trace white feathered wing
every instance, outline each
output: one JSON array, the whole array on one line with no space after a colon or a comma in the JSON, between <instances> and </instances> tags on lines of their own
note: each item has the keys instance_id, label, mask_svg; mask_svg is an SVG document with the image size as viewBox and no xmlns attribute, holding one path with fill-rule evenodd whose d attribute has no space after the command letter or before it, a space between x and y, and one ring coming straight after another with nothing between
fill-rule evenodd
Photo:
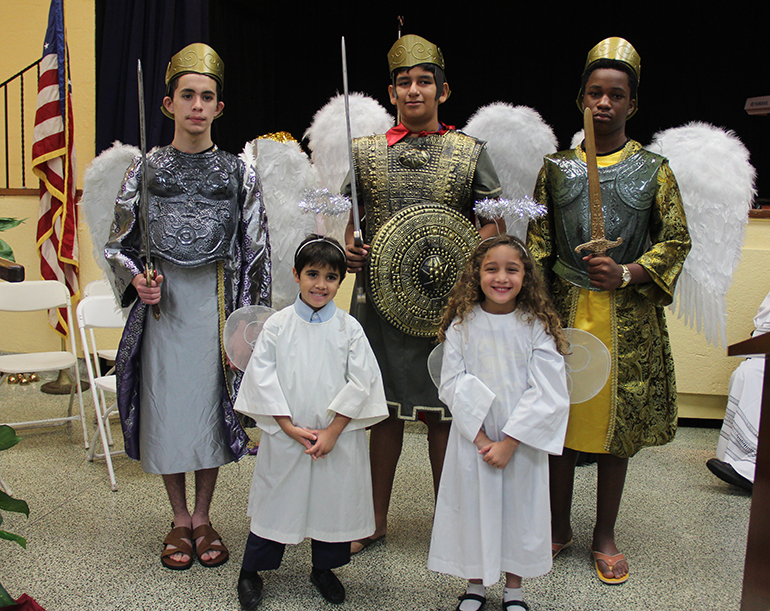
<instances>
[{"instance_id":1,"label":"white feathered wing","mask_svg":"<svg viewBox=\"0 0 770 611\"><path fill-rule=\"evenodd\" d=\"M344 102L344 96L339 94L334 97L315 114L311 123L304 136L308 141L314 171L317 176L318 188L326 189L332 194L339 194L350 168ZM349 96L351 131L352 138L384 133L394 125L394 119L376 100L361 93L352 92ZM344 235L348 220L347 214L325 218L326 232L334 237L344 245Z\"/></svg>"},{"instance_id":2,"label":"white feathered wing","mask_svg":"<svg viewBox=\"0 0 770 611\"><path fill-rule=\"evenodd\" d=\"M116 199L127 169L134 158L140 154L140 150L134 146L115 141L111 147L92 160L85 172L83 191L80 203L90 230L93 247L93 254L95 261L115 290L113 274L104 257L104 248L109 238L112 224L114 219Z\"/></svg>"},{"instance_id":3,"label":"white feathered wing","mask_svg":"<svg viewBox=\"0 0 770 611\"><path fill-rule=\"evenodd\" d=\"M311 125L303 136L308 139L314 169L318 174L320 187L326 188L332 193L338 194L349 171L348 145L343 94L339 94L334 97L314 115ZM352 138L384 133L394 125L394 119L377 101L361 93L353 92L349 97L351 132Z\"/></svg>"},{"instance_id":4,"label":"white feathered wing","mask_svg":"<svg viewBox=\"0 0 770 611\"><path fill-rule=\"evenodd\" d=\"M755 171L749 161L749 152L734 133L705 123L693 122L686 125L657 133L647 149L667 158L681 190L692 246L677 284L673 304L669 307L700 333L702 328L706 340L715 347L720 343L726 346L726 296L731 283L733 273L739 262L750 205L756 192L754 187Z\"/></svg>"},{"instance_id":5,"label":"white feathered wing","mask_svg":"<svg viewBox=\"0 0 770 611\"><path fill-rule=\"evenodd\" d=\"M280 142L265 138L247 142L240 158L248 165L254 166L261 181L263 203L266 209L271 247L272 285L272 308L279 310L293 303L296 298L298 290L292 274L294 252L304 237L315 232L316 224L313 216L301 212L299 205L305 191L314 188L315 182L309 159L296 142Z\"/></svg>"}]
</instances>

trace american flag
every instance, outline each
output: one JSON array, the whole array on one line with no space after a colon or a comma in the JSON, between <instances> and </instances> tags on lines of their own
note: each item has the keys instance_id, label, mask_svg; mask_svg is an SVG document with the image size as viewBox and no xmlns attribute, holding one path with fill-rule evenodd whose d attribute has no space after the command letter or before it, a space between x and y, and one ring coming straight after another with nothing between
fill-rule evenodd
<instances>
[{"instance_id":1,"label":"american flag","mask_svg":"<svg viewBox=\"0 0 770 611\"><path fill-rule=\"evenodd\" d=\"M37 245L41 258L41 274L44 279L64 282L75 299L79 295L78 277L78 250L76 194L76 174L69 60L64 23L63 0L52 0L40 69L33 147L33 171L40 179L40 203L37 233ZM66 310L50 310L49 322L63 337L67 334Z\"/></svg>"}]
</instances>

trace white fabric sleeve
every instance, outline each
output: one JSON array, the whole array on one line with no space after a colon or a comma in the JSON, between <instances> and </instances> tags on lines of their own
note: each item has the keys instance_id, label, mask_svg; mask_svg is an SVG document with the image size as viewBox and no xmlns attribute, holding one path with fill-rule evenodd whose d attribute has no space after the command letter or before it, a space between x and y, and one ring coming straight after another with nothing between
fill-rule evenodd
<instances>
[{"instance_id":1,"label":"white fabric sleeve","mask_svg":"<svg viewBox=\"0 0 770 611\"><path fill-rule=\"evenodd\" d=\"M337 414L352 418L344 430L349 431L365 428L383 420L389 415L380 371L376 358L362 329L354 318L347 316L346 323L351 332L346 373L347 382L331 402L328 409L330 419Z\"/></svg>"},{"instance_id":2,"label":"white fabric sleeve","mask_svg":"<svg viewBox=\"0 0 770 611\"><path fill-rule=\"evenodd\" d=\"M274 416L292 416L288 403L283 393L278 377L276 359L276 342L278 329L276 325L269 324L269 319L258 338L255 348L244 375L234 409L255 419L257 426L270 435L281 430Z\"/></svg>"},{"instance_id":3,"label":"white fabric sleeve","mask_svg":"<svg viewBox=\"0 0 770 611\"><path fill-rule=\"evenodd\" d=\"M562 453L569 412L569 397L567 389L564 360L557 350L553 338L547 334L543 326L538 320L531 324L533 347L528 369L528 387L520 398L503 429L503 433L529 446L549 453L558 455Z\"/></svg>"},{"instance_id":4,"label":"white fabric sleeve","mask_svg":"<svg viewBox=\"0 0 770 611\"><path fill-rule=\"evenodd\" d=\"M463 436L473 443L495 398L495 394L477 377L467 372L463 354L461 334L453 321L446 333L439 391L439 397L449 408L452 414L453 424Z\"/></svg>"}]
</instances>

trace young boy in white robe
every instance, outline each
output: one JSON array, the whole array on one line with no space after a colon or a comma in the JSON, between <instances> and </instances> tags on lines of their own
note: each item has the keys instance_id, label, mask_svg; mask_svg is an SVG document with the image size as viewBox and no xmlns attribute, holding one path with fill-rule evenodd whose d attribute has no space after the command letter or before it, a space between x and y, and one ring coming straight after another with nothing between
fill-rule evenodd
<instances>
[{"instance_id":1,"label":"young boy in white robe","mask_svg":"<svg viewBox=\"0 0 770 611\"><path fill-rule=\"evenodd\" d=\"M300 294L294 304L271 316L265 323L244 376L235 409L254 418L262 432L247 509L252 523L237 587L241 609L251 611L257 607L263 595L263 582L259 572L279 568L286 544L297 544L307 537L312 539L312 570L310 579L327 601L338 604L345 600L345 589L332 570L350 562L350 542L371 535L375 528L371 489L371 477L365 428L387 417L387 406L377 361L359 323L347 313L336 308L333 299L345 274L347 263L343 249L334 239L312 235L305 239L296 251L293 272Z\"/></svg>"},{"instance_id":2,"label":"young boy in white robe","mask_svg":"<svg viewBox=\"0 0 770 611\"><path fill-rule=\"evenodd\" d=\"M466 592L460 598L459 611L478 611L486 601L486 587L498 582L501 570L507 573L502 605L503 611L528 610L521 591L522 579L546 574L551 568L548 456L562 451L569 409L563 353L567 345L556 313L525 245L512 236L502 235L482 241L472 256L458 284L453 289L438 337L445 344L439 396L452 410L453 418L436 506L428 568L470 580Z\"/></svg>"}]
</instances>

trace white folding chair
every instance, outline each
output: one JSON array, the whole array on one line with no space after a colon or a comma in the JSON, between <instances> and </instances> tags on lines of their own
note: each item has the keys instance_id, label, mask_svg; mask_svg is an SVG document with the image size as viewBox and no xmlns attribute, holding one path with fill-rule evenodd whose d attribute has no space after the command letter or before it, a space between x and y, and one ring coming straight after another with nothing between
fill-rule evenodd
<instances>
[{"instance_id":1,"label":"white folding chair","mask_svg":"<svg viewBox=\"0 0 770 611\"><path fill-rule=\"evenodd\" d=\"M50 281L25 281L17 283L0 282L0 311L19 312L27 312L57 308L66 308L71 351L23 353L0 356L0 385L9 375L28 372L57 371L64 369L74 368L74 374L68 409L66 417L45 419L11 423L5 423L14 428L49 426L65 424L75 420L80 420L83 428L84 444L87 450L88 443L81 389L69 290L62 282ZM72 415L72 409L75 391L78 395L80 404L80 415Z\"/></svg>"},{"instance_id":2,"label":"white folding chair","mask_svg":"<svg viewBox=\"0 0 770 611\"><path fill-rule=\"evenodd\" d=\"M112 490L116 492L117 486L111 457L126 453L122 451L111 450L112 440L110 429L109 417L117 408L117 402L107 407L104 392L116 393L116 376L112 374L102 375L98 358L99 351L96 344L94 329L103 328L122 328L125 322L123 313L112 295L94 295L82 299L77 308L77 318L86 365L96 414L97 428L91 440L91 448L87 455L88 460L92 461L96 458L105 458ZM97 434L100 438L103 450L102 454L96 452ZM92 365L91 355L95 356Z\"/></svg>"},{"instance_id":3,"label":"white folding chair","mask_svg":"<svg viewBox=\"0 0 770 611\"><path fill-rule=\"evenodd\" d=\"M110 296L114 298L114 293L112 287L107 279L102 279L89 282L84 289L83 294L84 297L93 296ZM114 362L117 354L117 349L98 348L98 356L104 360ZM127 307L122 309L124 320L126 319L131 308Z\"/></svg>"},{"instance_id":4,"label":"white folding chair","mask_svg":"<svg viewBox=\"0 0 770 611\"><path fill-rule=\"evenodd\" d=\"M104 279L90 281L83 290L83 297L96 296L109 296L114 298L114 294L111 286L108 280ZM117 355L117 348L108 348L98 347L96 350L96 355L103 360L114 363ZM110 445L113 443L110 427L107 427L107 434ZM124 321L127 316L130 308L124 309ZM104 374L109 375L114 372L114 366ZM104 403L103 396L101 401Z\"/></svg>"},{"instance_id":5,"label":"white folding chair","mask_svg":"<svg viewBox=\"0 0 770 611\"><path fill-rule=\"evenodd\" d=\"M110 296L114 294L108 280L104 279L100 279L89 282L84 288L83 291L83 297L101 295L106 295Z\"/></svg>"}]
</instances>

